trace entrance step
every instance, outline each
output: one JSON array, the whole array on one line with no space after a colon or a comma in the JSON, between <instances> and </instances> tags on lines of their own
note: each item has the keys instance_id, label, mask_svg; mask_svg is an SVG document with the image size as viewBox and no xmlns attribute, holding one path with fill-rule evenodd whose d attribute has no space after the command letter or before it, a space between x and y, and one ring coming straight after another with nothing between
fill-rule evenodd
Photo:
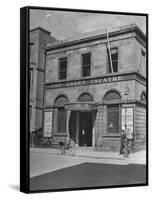
<instances>
[{"instance_id":1,"label":"entrance step","mask_svg":"<svg viewBox=\"0 0 152 200\"><path fill-rule=\"evenodd\" d=\"M82 150L87 151L93 151L94 147L89 147L83 146L85 147L76 147L76 150L81 150L84 151Z\"/></svg>"}]
</instances>

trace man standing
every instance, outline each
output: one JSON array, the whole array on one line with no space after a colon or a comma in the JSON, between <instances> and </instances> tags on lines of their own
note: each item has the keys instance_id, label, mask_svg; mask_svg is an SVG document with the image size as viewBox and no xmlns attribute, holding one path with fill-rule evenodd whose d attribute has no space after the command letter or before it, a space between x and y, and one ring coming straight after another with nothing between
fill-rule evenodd
<instances>
[{"instance_id":1,"label":"man standing","mask_svg":"<svg viewBox=\"0 0 152 200\"><path fill-rule=\"evenodd\" d=\"M124 130L122 130L120 137L120 155L124 153L124 149L125 145L124 143L126 138L126 135Z\"/></svg>"}]
</instances>

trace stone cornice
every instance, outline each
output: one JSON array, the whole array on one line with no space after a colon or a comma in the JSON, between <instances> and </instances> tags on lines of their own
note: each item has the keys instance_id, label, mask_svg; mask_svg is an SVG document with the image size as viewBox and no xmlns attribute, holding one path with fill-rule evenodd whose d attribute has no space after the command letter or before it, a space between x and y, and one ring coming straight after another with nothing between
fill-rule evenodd
<instances>
[{"instance_id":1,"label":"stone cornice","mask_svg":"<svg viewBox=\"0 0 152 200\"><path fill-rule=\"evenodd\" d=\"M89 102L90 106L94 106L90 108L93 109L98 109L99 106L107 105L116 104L121 104L125 105L132 104L137 104L143 107L146 107L147 106L146 102L143 102L135 99L129 100L125 101L127 100L123 100L122 99L118 100L111 100L107 101L95 102ZM71 102L73 103L66 104L65 106L66 110L68 108L67 105L71 105L72 107L72 105L87 104L84 102L82 103L78 102ZM52 105L46 105L42 108L47 109L53 109L57 108L56 106Z\"/></svg>"},{"instance_id":2,"label":"stone cornice","mask_svg":"<svg viewBox=\"0 0 152 200\"><path fill-rule=\"evenodd\" d=\"M101 33L103 34L100 34L92 36L86 37L79 39L68 41L57 43L51 46L46 48L46 51L50 51L54 50L68 47L81 44L83 43L90 42L98 40L103 40L107 38L106 33ZM146 41L146 37L145 34L141 31L139 27L134 24L126 26L124 26L119 29L115 31L109 32L109 38L115 37L119 35L135 32L133 33L136 33L136 39L140 40L145 47L144 43L145 45Z\"/></svg>"}]
</instances>

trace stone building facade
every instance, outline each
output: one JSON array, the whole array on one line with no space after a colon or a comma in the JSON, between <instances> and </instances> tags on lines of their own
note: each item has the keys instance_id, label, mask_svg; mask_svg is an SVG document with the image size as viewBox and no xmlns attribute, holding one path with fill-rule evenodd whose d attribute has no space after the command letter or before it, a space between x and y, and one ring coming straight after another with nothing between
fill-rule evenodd
<instances>
[{"instance_id":1,"label":"stone building facade","mask_svg":"<svg viewBox=\"0 0 152 200\"><path fill-rule=\"evenodd\" d=\"M31 141L30 139L31 145L38 142L38 137L41 137L42 133L42 129L43 105L43 99L44 79L44 73L45 53L46 45L51 42L57 41L56 40L56 39L50 36L50 32L47 31L42 28L38 27L30 31L30 35L29 54L30 58L29 59L30 64L29 67L29 112L30 127Z\"/></svg>"},{"instance_id":2,"label":"stone building facade","mask_svg":"<svg viewBox=\"0 0 152 200\"><path fill-rule=\"evenodd\" d=\"M58 144L59 141L63 141L68 137L72 138L75 142L77 146L89 146L94 147L100 150L118 150L120 145L120 134L123 129L127 131L134 143L134 148L137 150L145 147L146 139L146 37L140 29L136 25L132 24L127 26L123 26L110 32L109 31L110 54L108 50L106 31L97 32L81 35L76 38L71 38L65 41L55 43L46 48L44 95L43 131L44 137L53 137L54 143ZM110 59L112 63L111 66Z\"/></svg>"}]
</instances>

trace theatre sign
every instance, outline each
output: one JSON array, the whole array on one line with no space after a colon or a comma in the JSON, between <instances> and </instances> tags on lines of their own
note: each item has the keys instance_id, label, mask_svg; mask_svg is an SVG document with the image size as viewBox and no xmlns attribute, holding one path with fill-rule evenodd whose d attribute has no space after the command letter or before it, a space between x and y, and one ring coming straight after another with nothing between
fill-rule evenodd
<instances>
[{"instance_id":1,"label":"theatre sign","mask_svg":"<svg viewBox=\"0 0 152 200\"><path fill-rule=\"evenodd\" d=\"M52 89L61 88L70 87L83 86L87 85L100 84L114 82L129 80L134 80L139 77L137 77L137 73L130 73L132 74L123 75L123 74L121 75L104 77L88 78L90 79L75 80L67 81L48 83L45 84L47 89Z\"/></svg>"}]
</instances>

